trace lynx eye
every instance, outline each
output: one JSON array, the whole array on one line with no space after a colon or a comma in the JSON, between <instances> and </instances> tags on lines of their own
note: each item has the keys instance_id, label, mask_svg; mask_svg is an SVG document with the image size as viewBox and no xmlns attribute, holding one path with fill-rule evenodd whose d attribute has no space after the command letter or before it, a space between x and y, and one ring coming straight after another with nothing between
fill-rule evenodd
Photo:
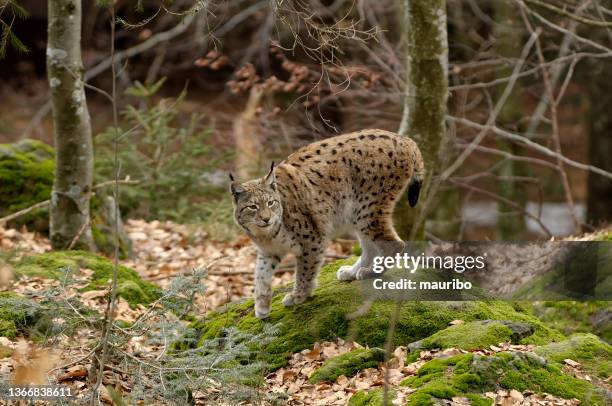
<instances>
[{"instance_id":1,"label":"lynx eye","mask_svg":"<svg viewBox=\"0 0 612 406\"><path fill-rule=\"evenodd\" d=\"M253 210L257 210L258 208L259 207L255 204L251 205L246 206L247 209Z\"/></svg>"},{"instance_id":2,"label":"lynx eye","mask_svg":"<svg viewBox=\"0 0 612 406\"><path fill-rule=\"evenodd\" d=\"M277 202L275 200L271 200L267 202L268 207L274 207L272 206L276 205Z\"/></svg>"}]
</instances>

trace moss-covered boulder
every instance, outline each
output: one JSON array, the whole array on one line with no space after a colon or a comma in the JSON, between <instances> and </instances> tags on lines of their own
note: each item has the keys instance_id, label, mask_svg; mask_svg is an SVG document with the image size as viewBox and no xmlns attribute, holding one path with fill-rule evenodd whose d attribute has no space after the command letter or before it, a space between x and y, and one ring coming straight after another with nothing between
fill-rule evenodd
<instances>
[{"instance_id":1,"label":"moss-covered boulder","mask_svg":"<svg viewBox=\"0 0 612 406\"><path fill-rule=\"evenodd\" d=\"M562 364L567 358L580 363L586 371L605 379L612 375L612 346L603 341L598 337L592 334L579 334L572 335L569 339L564 341L550 344L536 348L536 353L555 363Z\"/></svg>"},{"instance_id":2,"label":"moss-covered boulder","mask_svg":"<svg viewBox=\"0 0 612 406\"><path fill-rule=\"evenodd\" d=\"M6 337L12 339L21 333L25 333L29 330L35 329L37 325L46 324L47 321L40 306L35 302L11 292L0 292L0 336Z\"/></svg>"},{"instance_id":3,"label":"moss-covered boulder","mask_svg":"<svg viewBox=\"0 0 612 406\"><path fill-rule=\"evenodd\" d=\"M51 195L55 170L55 153L52 147L40 141L29 139L25 139L13 144L0 144L0 218L49 199ZM114 199L99 189L91 198L92 233L96 247L100 252L110 255L114 254L114 245L113 241L115 220L115 210ZM31 230L35 230L45 234L49 234L49 213L48 208L41 208L26 214L11 221L8 225L14 227L25 225ZM119 245L121 258L131 256L131 240L123 228L121 220L119 220Z\"/></svg>"},{"instance_id":4,"label":"moss-covered boulder","mask_svg":"<svg viewBox=\"0 0 612 406\"><path fill-rule=\"evenodd\" d=\"M466 350L474 350L481 349L504 342L510 342L517 343L534 333L534 329L531 324L504 320L478 320L451 326L437 332L430 336L409 345L410 350L441 348L458 348Z\"/></svg>"},{"instance_id":5,"label":"moss-covered boulder","mask_svg":"<svg viewBox=\"0 0 612 406\"><path fill-rule=\"evenodd\" d=\"M60 279L70 272L77 272L81 268L87 268L93 271L90 283L81 291L100 290L109 287L108 282L112 279L114 266L112 261L99 255L83 251L58 251L26 257L14 265L14 276L36 276L53 279ZM160 297L161 291L159 287L142 279L137 272L127 267L119 265L118 270L118 294L133 306L139 304L148 304Z\"/></svg>"},{"instance_id":6,"label":"moss-covered boulder","mask_svg":"<svg viewBox=\"0 0 612 406\"><path fill-rule=\"evenodd\" d=\"M567 399L577 398L586 404L605 405L605 390L598 388L591 383L563 373L559 367L534 354L526 353L501 352L490 356L482 356L470 354L462 354L447 358L439 358L429 361L420 368L417 374L404 380L401 384L416 389L408 398L409 405L432 405L439 399L451 399L458 396L468 398L472 405L492 405L492 400L484 397L484 393L501 389L524 391L530 390L536 393L547 393Z\"/></svg>"},{"instance_id":7,"label":"moss-covered boulder","mask_svg":"<svg viewBox=\"0 0 612 406\"><path fill-rule=\"evenodd\" d=\"M25 139L13 144L0 144L0 218L50 198L54 175L55 165L53 148L39 141L29 139ZM48 233L48 212L45 208L31 212L13 221L8 225L20 225L25 224L30 228Z\"/></svg>"},{"instance_id":8,"label":"moss-covered boulder","mask_svg":"<svg viewBox=\"0 0 612 406\"><path fill-rule=\"evenodd\" d=\"M497 301L410 301L401 303L379 300L368 302L364 300L363 287L360 282L339 282L336 278L336 272L339 266L353 263L354 259L334 262L322 268L318 281L319 285L311 299L300 305L288 308L282 305L281 300L290 287L285 287L275 291L269 318L265 322L255 318L252 299L229 304L222 309L191 324L192 333L178 345L182 347L194 347L209 339L223 336L224 329L232 326L249 333L258 333L262 331L265 323L279 324L279 334L262 349L262 356L272 369L284 366L292 354L312 346L317 341L332 340L339 337L372 347L384 347L392 315L399 305L399 314L393 338L394 345L405 345L429 336L447 327L452 320L461 319L467 322L475 320L508 320L529 324L535 333L520 342L541 344L564 339L562 334L544 325L535 317L524 312L521 308L510 303Z\"/></svg>"},{"instance_id":9,"label":"moss-covered boulder","mask_svg":"<svg viewBox=\"0 0 612 406\"><path fill-rule=\"evenodd\" d=\"M375 389L367 392L363 391L359 391L353 394L349 400L348 406L385 406L384 395L384 389ZM388 405L393 400L395 396L394 392L391 389L388 394Z\"/></svg>"},{"instance_id":10,"label":"moss-covered boulder","mask_svg":"<svg viewBox=\"0 0 612 406\"><path fill-rule=\"evenodd\" d=\"M612 302L608 301L543 301L524 304L532 313L546 324L566 335L577 333L594 333L609 343L612 343Z\"/></svg>"},{"instance_id":11,"label":"moss-covered boulder","mask_svg":"<svg viewBox=\"0 0 612 406\"><path fill-rule=\"evenodd\" d=\"M316 383L324 381L334 382L339 376L343 375L347 377L351 377L360 371L369 368L376 368L380 362L384 361L385 355L385 351L379 348L359 348L349 352L330 358L310 376L309 383Z\"/></svg>"}]
</instances>

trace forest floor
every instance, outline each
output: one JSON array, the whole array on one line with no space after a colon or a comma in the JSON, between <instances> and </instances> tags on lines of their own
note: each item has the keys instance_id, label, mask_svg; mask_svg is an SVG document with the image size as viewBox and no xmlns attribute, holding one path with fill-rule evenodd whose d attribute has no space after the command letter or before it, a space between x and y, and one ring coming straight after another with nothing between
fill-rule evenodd
<instances>
[{"instance_id":1,"label":"forest floor","mask_svg":"<svg viewBox=\"0 0 612 406\"><path fill-rule=\"evenodd\" d=\"M213 241L201 228L168 222L135 220L127 220L125 227L133 242L133 257L120 262L134 269L145 279L163 287L167 286L176 276L196 268L203 268L207 270L205 295L195 298L196 312L202 315L235 300L252 296L255 248L245 236L229 242ZM363 369L351 377L342 375L333 382L308 383L312 373L328 359L361 347L359 343L340 340L316 343L313 347L294 354L287 365L265 376L265 387L260 390L272 394L283 394L290 405L345 405L355 392L382 389L386 382L396 397L392 404L405 404L407 396L415 390L407 386L399 386L401 381L416 374L420 367L429 360L468 352L455 348L421 351L416 360L407 361L407 347L397 347L388 363L380 362L376 367ZM55 340L52 346L42 346L28 339L0 337L0 347L11 349L0 356L0 378L26 381L30 379L44 379L42 370L53 370L49 375L64 384L70 385L78 399L88 395L87 374L90 366L86 357L96 332L85 329L70 337L62 336ZM49 240L39 234L0 227L0 250L19 255L39 254L50 250ZM498 405L577 405L579 401L526 391L500 390L485 394ZM58 280L28 277L11 282L10 271L0 265L0 285L4 290L22 294L33 291L40 291L59 284ZM106 291L77 292L78 285L68 290L67 295L80 295L85 305L104 312ZM500 343L471 351L475 354L487 355L502 352L531 352L533 346ZM154 357L166 349L146 344L142 337L133 337L127 347L133 354L144 354L143 359ZM129 373L118 368L105 371L105 385L119 386L127 393L130 389ZM341 240L333 243L326 252L327 262L351 256L353 241ZM121 297L117 309L116 319L134 321L147 310L142 304L133 308ZM292 282L294 258L286 258L274 276L274 287ZM592 380L578 364L567 359L563 368L579 379ZM469 405L469 399L456 397L446 404ZM92 271L82 268L78 277L86 279ZM111 403L109 394L103 392L102 400ZM463 320L456 320L452 323L461 324Z\"/></svg>"}]
</instances>

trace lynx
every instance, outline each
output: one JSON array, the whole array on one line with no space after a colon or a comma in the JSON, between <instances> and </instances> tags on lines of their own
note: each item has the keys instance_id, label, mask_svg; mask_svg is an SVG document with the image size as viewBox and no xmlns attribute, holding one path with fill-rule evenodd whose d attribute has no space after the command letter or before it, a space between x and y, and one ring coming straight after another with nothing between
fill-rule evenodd
<instances>
[{"instance_id":1,"label":"lynx","mask_svg":"<svg viewBox=\"0 0 612 406\"><path fill-rule=\"evenodd\" d=\"M398 252L404 246L392 225L392 213L396 202L407 187L407 195L410 206L416 205L424 175L424 166L420 151L414 140L383 130L363 130L326 139L301 148L275 167L273 162L269 172L265 177L240 183L230 174L235 220L254 242L258 250L255 274L255 313L258 318L265 318L269 315L272 296L271 282L274 269L286 253L294 253L297 260L293 291L282 299L285 306L300 304L310 297L315 286L317 273L323 261L325 248L331 238L342 233L354 233L360 241L363 253L354 265L341 267L336 274L339 280L348 281L373 277L372 262L374 257L395 244Z\"/></svg>"}]
</instances>

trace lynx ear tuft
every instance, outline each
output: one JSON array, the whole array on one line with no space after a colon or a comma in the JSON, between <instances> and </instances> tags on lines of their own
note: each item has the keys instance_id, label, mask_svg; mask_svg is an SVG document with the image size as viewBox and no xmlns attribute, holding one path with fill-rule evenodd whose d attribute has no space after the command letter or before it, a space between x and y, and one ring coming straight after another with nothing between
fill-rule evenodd
<instances>
[{"instance_id":1,"label":"lynx ear tuft","mask_svg":"<svg viewBox=\"0 0 612 406\"><path fill-rule=\"evenodd\" d=\"M232 194L235 200L238 200L239 195L245 192L245 189L240 185L236 183L238 182L233 181L232 182L230 185L230 191Z\"/></svg>"},{"instance_id":2,"label":"lynx ear tuft","mask_svg":"<svg viewBox=\"0 0 612 406\"><path fill-rule=\"evenodd\" d=\"M270 169L268 173L264 178L262 183L266 186L273 190L276 190L276 180L274 172L275 162L274 164L274 160L271 164Z\"/></svg>"},{"instance_id":3,"label":"lynx ear tuft","mask_svg":"<svg viewBox=\"0 0 612 406\"><path fill-rule=\"evenodd\" d=\"M229 174L229 178L233 183L235 180L231 172L227 173Z\"/></svg>"}]
</instances>

